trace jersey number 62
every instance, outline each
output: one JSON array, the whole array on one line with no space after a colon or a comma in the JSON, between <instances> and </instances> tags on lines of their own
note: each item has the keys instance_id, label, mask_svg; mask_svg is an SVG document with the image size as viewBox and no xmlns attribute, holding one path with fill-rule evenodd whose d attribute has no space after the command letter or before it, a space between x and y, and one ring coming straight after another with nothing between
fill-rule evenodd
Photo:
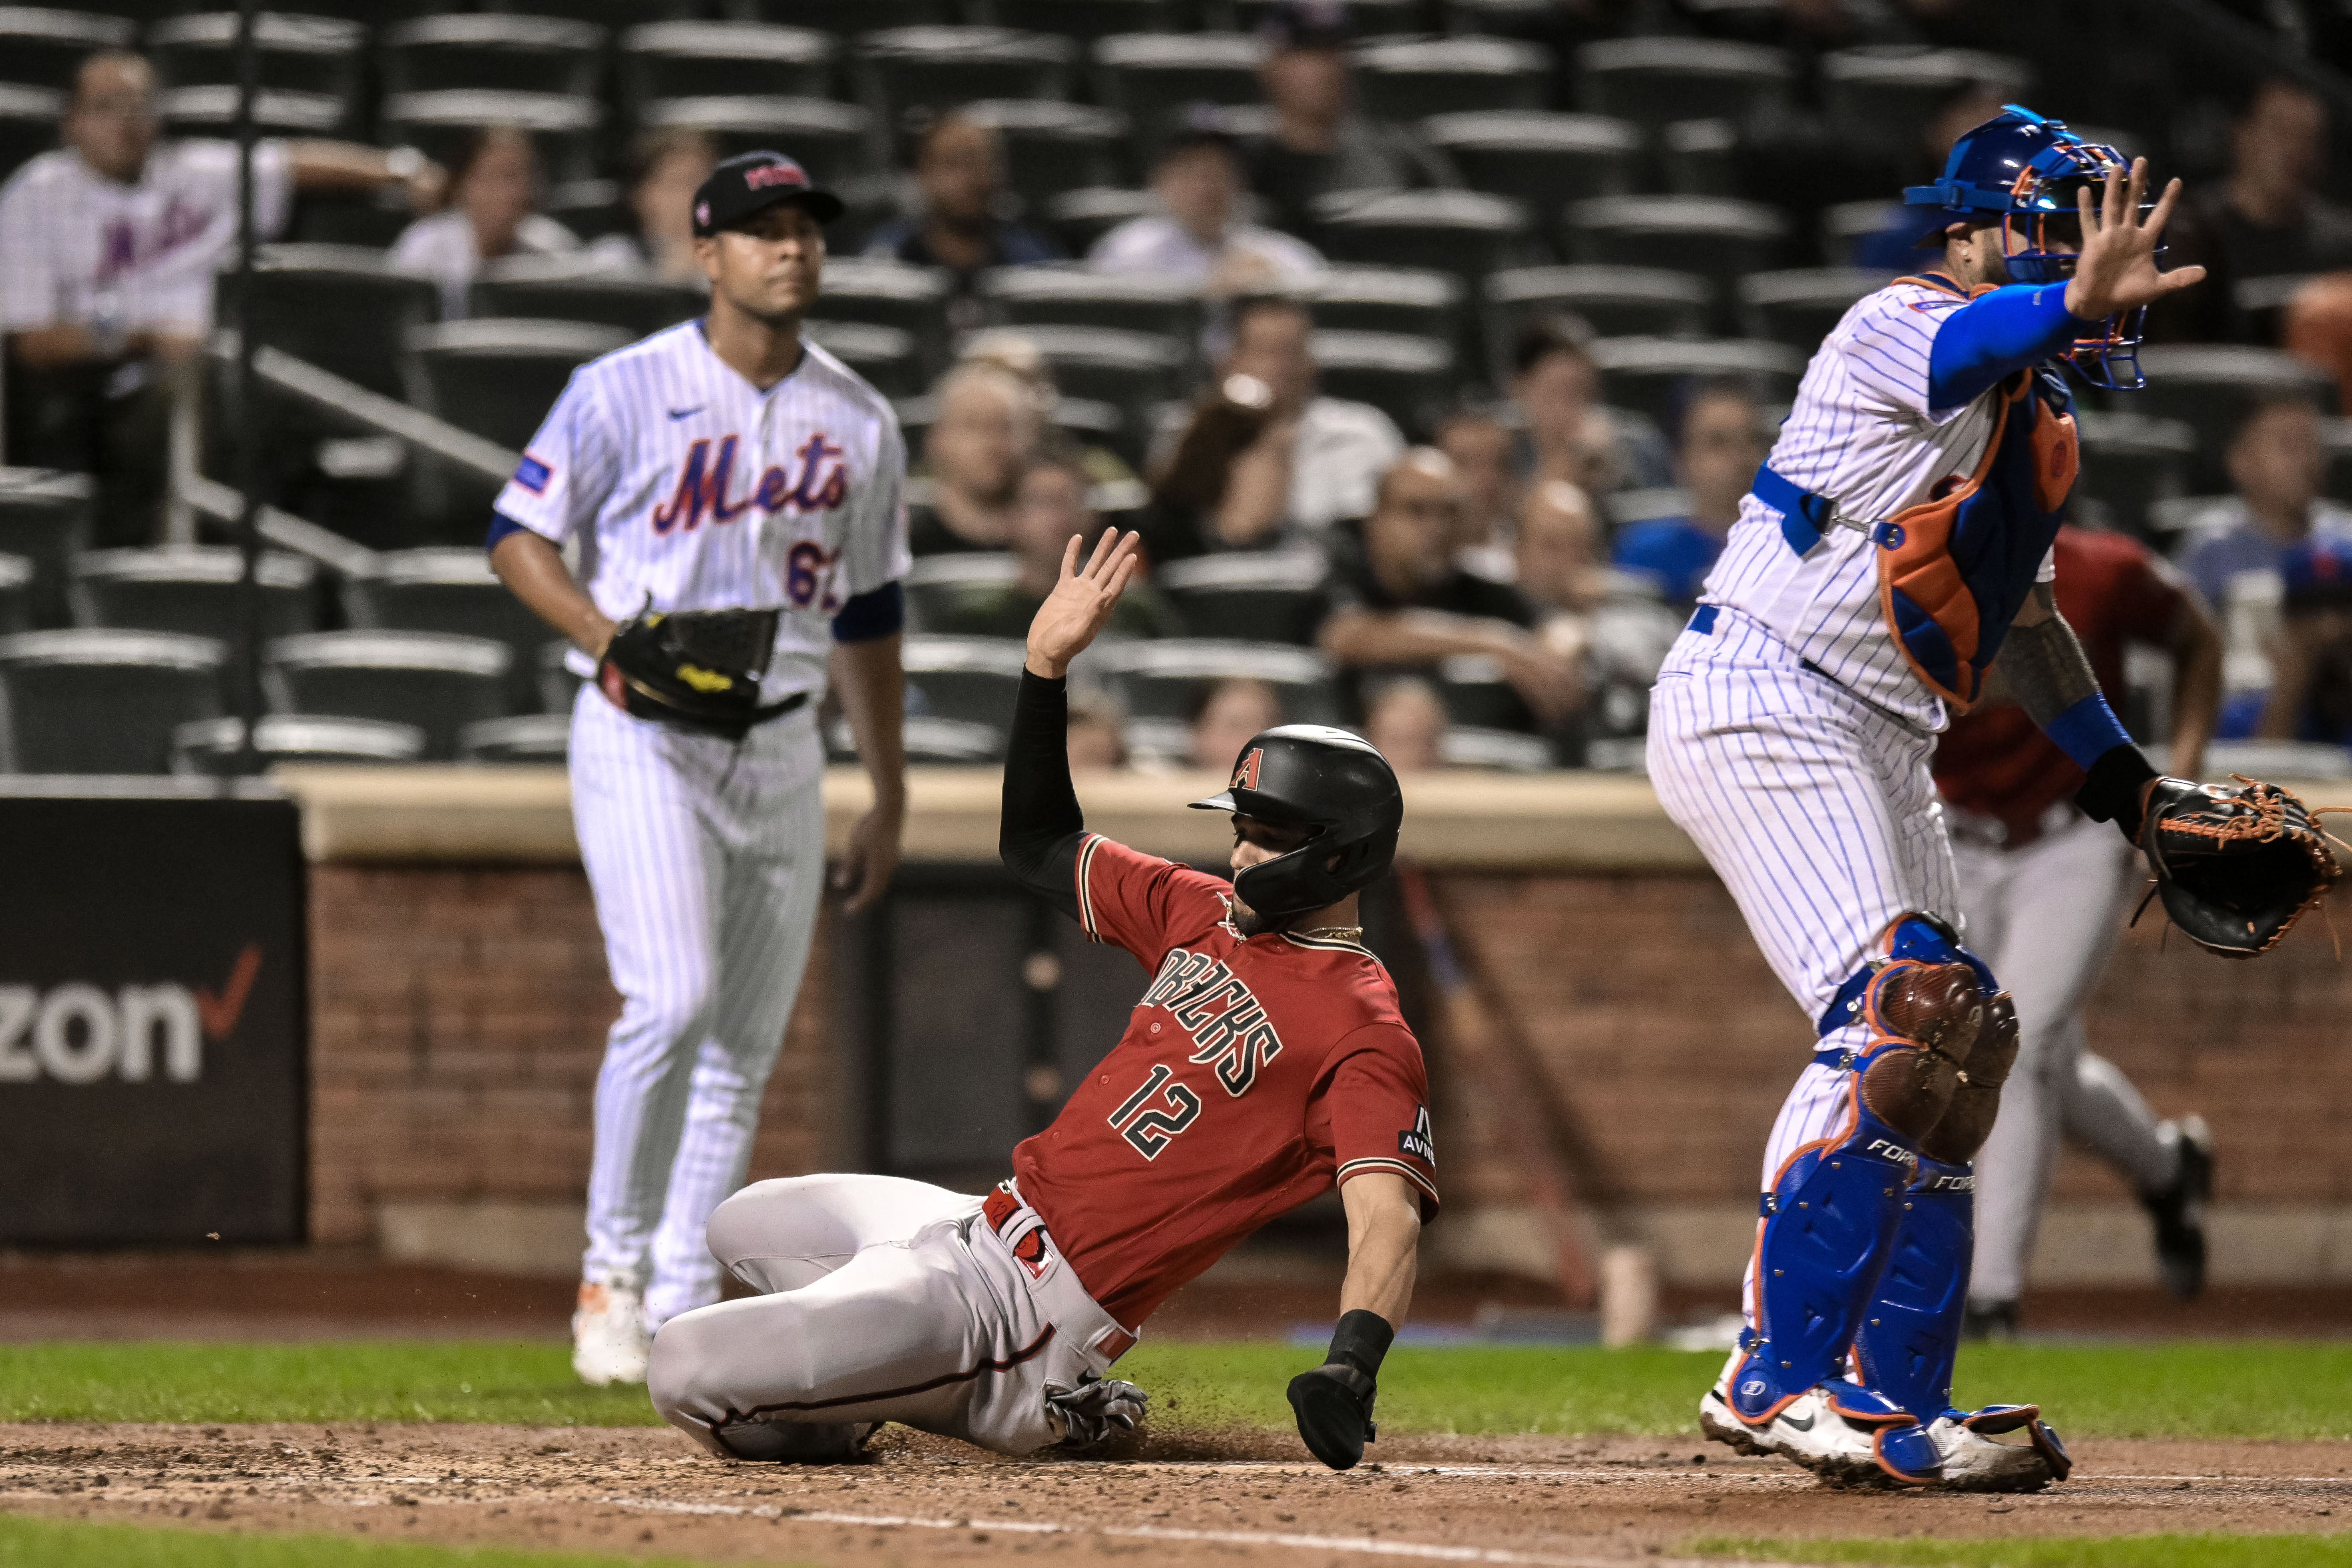
<instances>
[{"instance_id":1,"label":"jersey number 62","mask_svg":"<svg viewBox=\"0 0 2352 1568\"><path fill-rule=\"evenodd\" d=\"M1185 1084L1171 1082L1172 1068L1163 1064L1154 1066L1146 1082L1107 1119L1136 1150L1148 1160L1155 1160L1174 1136L1182 1132L1194 1121L1202 1109L1202 1101ZM1170 1109L1142 1109L1154 1097L1162 1097Z\"/></svg>"}]
</instances>

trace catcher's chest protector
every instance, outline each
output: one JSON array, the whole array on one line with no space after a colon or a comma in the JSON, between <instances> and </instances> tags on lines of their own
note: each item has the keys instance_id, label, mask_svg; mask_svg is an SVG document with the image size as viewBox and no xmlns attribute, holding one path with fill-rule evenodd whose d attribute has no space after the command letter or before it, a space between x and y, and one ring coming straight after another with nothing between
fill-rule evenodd
<instances>
[{"instance_id":1,"label":"catcher's chest protector","mask_svg":"<svg viewBox=\"0 0 2352 1568\"><path fill-rule=\"evenodd\" d=\"M1983 680L2054 539L2079 464L2076 426L2064 384L2053 372L2032 370L2018 373L1999 389L1994 428L1973 475L1893 517L1878 560L1882 605L1887 626L1917 678L1945 700L1965 711L1981 694ZM1958 294L1945 279L1915 277L1900 280Z\"/></svg>"}]
</instances>

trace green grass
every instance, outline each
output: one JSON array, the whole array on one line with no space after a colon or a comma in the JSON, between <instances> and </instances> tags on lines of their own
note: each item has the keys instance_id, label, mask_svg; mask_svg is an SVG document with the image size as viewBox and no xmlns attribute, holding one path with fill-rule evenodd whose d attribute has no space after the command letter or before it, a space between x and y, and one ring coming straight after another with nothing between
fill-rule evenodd
<instances>
[{"instance_id":1,"label":"green grass","mask_svg":"<svg viewBox=\"0 0 2352 1568\"><path fill-rule=\"evenodd\" d=\"M573 1381L562 1344L463 1342L285 1344L131 1342L0 1345L0 1419L188 1422L450 1421L604 1426L656 1425L641 1389L590 1390ZM2352 1437L2352 1407L2339 1394L2352 1381L2352 1345L2302 1342L2186 1342L2168 1344L1970 1347L1962 1355L1958 1395L1965 1402L2038 1400L2067 1436ZM1465 1434L1692 1434L1696 1397L1718 1370L1720 1357L1660 1350L1407 1346L1391 1353L1381 1377L1381 1419L1390 1430ZM1119 1363L1119 1373L1153 1390L1160 1429L1290 1425L1282 1389L1314 1352L1276 1342L1146 1342Z\"/></svg>"},{"instance_id":2,"label":"green grass","mask_svg":"<svg viewBox=\"0 0 2352 1568\"><path fill-rule=\"evenodd\" d=\"M344 1536L226 1534L194 1531L56 1522L0 1514L0 1568L691 1568L684 1560L484 1548L461 1548L422 1543L365 1542Z\"/></svg>"},{"instance_id":3,"label":"green grass","mask_svg":"<svg viewBox=\"0 0 2352 1568\"><path fill-rule=\"evenodd\" d=\"M2352 1535L2197 1533L2129 1536L1988 1539L1800 1540L1709 1539L1692 1543L1693 1553L1746 1559L1874 1565L1878 1568L2352 1568Z\"/></svg>"}]
</instances>

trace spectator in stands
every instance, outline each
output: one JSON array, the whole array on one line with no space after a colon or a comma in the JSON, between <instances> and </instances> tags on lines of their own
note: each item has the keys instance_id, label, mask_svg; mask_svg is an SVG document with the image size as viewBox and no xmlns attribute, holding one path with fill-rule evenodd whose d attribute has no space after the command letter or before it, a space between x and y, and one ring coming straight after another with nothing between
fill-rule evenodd
<instances>
[{"instance_id":1,"label":"spectator in stands","mask_svg":"<svg viewBox=\"0 0 2352 1568\"><path fill-rule=\"evenodd\" d=\"M1735 381L1715 381L1699 384L1684 401L1675 459L1677 480L1690 500L1685 515L1649 520L1627 527L1617 538L1612 563L1654 584L1666 602L1686 608L1695 604L1768 449L1760 411L1748 387Z\"/></svg>"},{"instance_id":2,"label":"spectator in stands","mask_svg":"<svg viewBox=\"0 0 2352 1568\"><path fill-rule=\"evenodd\" d=\"M1323 259L1312 247L1288 235L1241 221L1242 174L1232 139L1218 131L1195 127L1172 137L1154 164L1150 184L1163 211L1129 219L1107 232L1090 250L1087 265L1103 272L1155 274L1193 281L1210 297L1219 299L1304 287L1322 271Z\"/></svg>"},{"instance_id":3,"label":"spectator in stands","mask_svg":"<svg viewBox=\"0 0 2352 1568\"><path fill-rule=\"evenodd\" d=\"M1497 581L1511 582L1514 573L1511 548L1513 533L1512 513L1517 489L1513 470L1514 431L1494 409L1471 406L1450 415L1437 426L1433 444L1453 461L1465 497L1463 531L1456 542L1457 558L1467 569Z\"/></svg>"},{"instance_id":4,"label":"spectator in stands","mask_svg":"<svg viewBox=\"0 0 2352 1568\"><path fill-rule=\"evenodd\" d=\"M1549 730L1572 718L1583 697L1580 672L1572 661L1555 653L1535 634L1541 614L1523 593L1463 570L1453 555L1465 495L1451 460L1433 447L1410 449L1381 478L1375 506L1358 529L1340 531L1332 542L1334 609L1322 626L1318 644L1327 655L1352 672L1424 671L1456 655L1484 656L1496 661L1524 704L1533 727Z\"/></svg>"},{"instance_id":5,"label":"spectator in stands","mask_svg":"<svg viewBox=\"0 0 2352 1568\"><path fill-rule=\"evenodd\" d=\"M1116 772L1127 767L1129 761L1119 713L1113 704L1083 693L1073 693L1069 699L1066 733L1071 772L1074 775Z\"/></svg>"},{"instance_id":6,"label":"spectator in stands","mask_svg":"<svg viewBox=\"0 0 2352 1568\"><path fill-rule=\"evenodd\" d=\"M1227 678L1202 683L1194 693L1187 714L1191 757L1195 766L1222 774L1232 769L1250 738L1285 722L1280 698L1273 684L1251 678Z\"/></svg>"},{"instance_id":7,"label":"spectator in stands","mask_svg":"<svg viewBox=\"0 0 2352 1568\"><path fill-rule=\"evenodd\" d=\"M2205 283L2150 309L2147 324L2150 339L2173 342L2259 342L2265 315L2242 310L2235 296L2238 284L2250 279L2315 274L2352 268L2352 210L2323 196L2328 115L2326 102L2311 88L2283 75L2261 81L2231 127L2231 164L2227 180L2187 188L2166 234L2168 268L2203 265L2209 269Z\"/></svg>"},{"instance_id":8,"label":"spectator in stands","mask_svg":"<svg viewBox=\"0 0 2352 1568\"><path fill-rule=\"evenodd\" d=\"M918 214L888 222L868 237L864 254L946 270L954 281L950 324L961 331L977 325L979 319L973 290L980 272L994 266L1038 264L1061 259L1064 254L1052 241L1000 216L1007 186L1003 141L995 129L952 110L937 117L923 130L915 150L914 180L919 205Z\"/></svg>"},{"instance_id":9,"label":"spectator in stands","mask_svg":"<svg viewBox=\"0 0 2352 1568\"><path fill-rule=\"evenodd\" d=\"M1051 368L1033 338L1015 326L985 329L964 339L958 352L958 363L993 365L1005 371L1026 385L1047 428L1054 428L1061 395ZM1126 461L1107 447L1084 442L1078 452L1095 486L1116 486L1140 490L1140 481ZM1059 431L1067 437L1077 438L1075 432Z\"/></svg>"},{"instance_id":10,"label":"spectator in stands","mask_svg":"<svg viewBox=\"0 0 2352 1568\"><path fill-rule=\"evenodd\" d=\"M1518 590L1540 610L1553 614L1581 614L1594 608L1606 595L1608 584L1601 563L1603 530L1588 492L1564 480L1545 480L1530 486L1521 502L1515 531L1514 576Z\"/></svg>"},{"instance_id":11,"label":"spectator in stands","mask_svg":"<svg viewBox=\"0 0 2352 1568\"><path fill-rule=\"evenodd\" d=\"M922 465L912 477L923 482L923 500L910 510L909 544L917 555L1008 549L1013 539L1014 490L1022 472L1041 446L1042 420L1036 399L1028 385L998 366L968 363L950 369L936 384L937 415L924 439Z\"/></svg>"},{"instance_id":12,"label":"spectator in stands","mask_svg":"<svg viewBox=\"0 0 2352 1568\"><path fill-rule=\"evenodd\" d=\"M632 149L627 195L636 226L634 233L604 236L590 247L590 255L600 265L649 269L666 279L708 287L708 279L695 258L692 213L694 195L717 161L716 146L706 132L671 127L642 133Z\"/></svg>"},{"instance_id":13,"label":"spectator in stands","mask_svg":"<svg viewBox=\"0 0 2352 1568\"><path fill-rule=\"evenodd\" d=\"M966 592L941 618L939 629L947 634L1021 639L1055 584L1068 542L1075 534L1090 547L1102 523L1089 502L1087 474L1076 454L1061 447L1048 447L1025 464L1014 487L1010 545L1019 563L1019 575L1010 584ZM1171 636L1181 629L1170 609L1148 581L1131 581L1114 609L1102 636L1111 638Z\"/></svg>"},{"instance_id":14,"label":"spectator in stands","mask_svg":"<svg viewBox=\"0 0 2352 1568\"><path fill-rule=\"evenodd\" d=\"M1435 689L1424 679L1407 676L1376 683L1365 702L1364 738L1379 750L1397 773L1426 772L1444 767L1444 745L1451 719Z\"/></svg>"},{"instance_id":15,"label":"spectator in stands","mask_svg":"<svg viewBox=\"0 0 2352 1568\"><path fill-rule=\"evenodd\" d=\"M1263 296L1238 302L1230 353L1153 475L1154 514L1146 540L1157 558L1168 559L1215 550L1270 548L1288 531L1320 538L1340 519L1360 516L1371 507L1379 477L1404 449L1403 437L1385 414L1367 405L1318 395L1309 310L1296 300Z\"/></svg>"},{"instance_id":16,"label":"spectator in stands","mask_svg":"<svg viewBox=\"0 0 2352 1568\"><path fill-rule=\"evenodd\" d=\"M1591 352L1591 331L1579 318L1552 314L1527 323L1514 343L1511 396L1520 414L1522 431L1517 465L1522 479L1564 479L1594 493L1661 487L1670 482L1670 461L1663 438L1646 418L1601 404L1601 376Z\"/></svg>"},{"instance_id":17,"label":"spectator in stands","mask_svg":"<svg viewBox=\"0 0 2352 1568\"><path fill-rule=\"evenodd\" d=\"M509 125L478 129L468 139L449 172L450 206L407 226L389 250L394 263L429 273L440 283L444 317L456 320L468 313L468 289L486 263L512 256L561 254L579 249L580 242L568 227L535 210L541 193L541 168L529 132Z\"/></svg>"},{"instance_id":18,"label":"spectator in stands","mask_svg":"<svg viewBox=\"0 0 2352 1568\"><path fill-rule=\"evenodd\" d=\"M1276 226L1294 233L1312 231L1317 198L1337 192L1411 187L1441 183L1441 174L1427 153L1402 133L1354 113L1346 13L1342 0L1284 0L1270 12L1259 31L1268 48L1260 69L1262 89L1274 116L1273 134L1247 155L1247 185L1267 204Z\"/></svg>"},{"instance_id":19,"label":"spectator in stands","mask_svg":"<svg viewBox=\"0 0 2352 1568\"><path fill-rule=\"evenodd\" d=\"M2243 592L2248 576L2260 578L2253 597L2271 598L2284 552L2313 536L2352 540L2352 512L2318 496L2327 462L2316 405L2301 393L2280 393L2255 400L2233 431L2224 459L2237 495L2193 521L2176 554L2179 563L2211 605L2224 612Z\"/></svg>"},{"instance_id":20,"label":"spectator in stands","mask_svg":"<svg viewBox=\"0 0 2352 1568\"><path fill-rule=\"evenodd\" d=\"M2280 626L2272 647L2274 679L2253 733L2261 739L2313 742L2352 747L2352 541L2313 536L2282 553L2279 569L2284 589Z\"/></svg>"},{"instance_id":21,"label":"spectator in stands","mask_svg":"<svg viewBox=\"0 0 2352 1568\"><path fill-rule=\"evenodd\" d=\"M98 475L95 544L134 545L150 542L167 482L168 368L194 355L212 322L215 270L237 243L238 157L234 144L217 140L162 140L153 69L139 55L109 49L82 61L61 127L62 148L31 158L0 189L0 332L5 335L9 460ZM257 227L267 237L284 227L296 191L366 190L404 184L413 204L428 206L441 195L443 172L410 148L396 153L331 141L268 139L257 143L254 165Z\"/></svg>"}]
</instances>

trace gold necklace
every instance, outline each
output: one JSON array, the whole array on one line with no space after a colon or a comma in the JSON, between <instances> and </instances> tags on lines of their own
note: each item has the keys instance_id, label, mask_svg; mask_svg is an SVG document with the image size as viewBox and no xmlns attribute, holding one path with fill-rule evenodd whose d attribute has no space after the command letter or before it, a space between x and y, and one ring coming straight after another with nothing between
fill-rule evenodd
<instances>
[{"instance_id":1,"label":"gold necklace","mask_svg":"<svg viewBox=\"0 0 2352 1568\"><path fill-rule=\"evenodd\" d=\"M1356 926L1326 928L1292 933L1302 940L1320 939L1349 942L1360 942L1364 929L1360 925Z\"/></svg>"}]
</instances>

